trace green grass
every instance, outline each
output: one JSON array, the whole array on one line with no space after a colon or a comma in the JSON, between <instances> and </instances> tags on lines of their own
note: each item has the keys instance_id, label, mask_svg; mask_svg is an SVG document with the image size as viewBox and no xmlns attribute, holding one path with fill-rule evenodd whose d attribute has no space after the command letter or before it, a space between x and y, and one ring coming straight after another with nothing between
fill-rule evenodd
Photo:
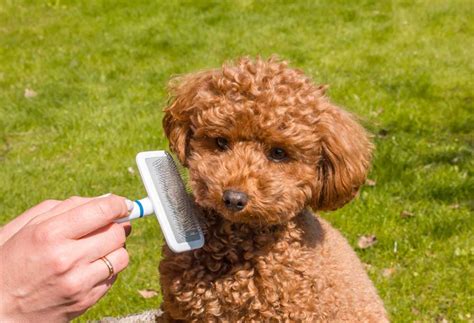
<instances>
[{"instance_id":1,"label":"green grass","mask_svg":"<svg viewBox=\"0 0 474 323\"><path fill-rule=\"evenodd\" d=\"M318 82L330 84L331 99L362 116L365 126L375 134L376 154L370 178L376 181L375 187L365 187L358 200L343 209L323 215L343 232L354 247L360 234L374 233L380 241L373 248L357 251L363 261L371 265L369 271L394 321L474 320L474 265L473 98L474 45L473 4L470 0L370 1L297 1L259 2L250 0L234 1L160 1L59 1L45 2L0 0L0 223L5 223L29 207L47 198L62 199L72 195L97 195L112 192L133 198L144 196L144 190L134 164L134 156L138 151L168 148L161 126L162 110L167 101L166 84L170 76L220 64L224 61L241 55L266 56L276 53L304 70ZM161 298L142 299L136 291L147 288L159 290L157 266L163 241L157 222L151 218L137 222L127 245L131 256L131 264L108 295L83 316L83 320L125 314L159 306ZM26 98L23 91L28 88L38 93L36 97ZM382 274L387 267L396 271L388 278ZM412 212L414 217L400 218L403 210Z\"/></svg>"}]
</instances>

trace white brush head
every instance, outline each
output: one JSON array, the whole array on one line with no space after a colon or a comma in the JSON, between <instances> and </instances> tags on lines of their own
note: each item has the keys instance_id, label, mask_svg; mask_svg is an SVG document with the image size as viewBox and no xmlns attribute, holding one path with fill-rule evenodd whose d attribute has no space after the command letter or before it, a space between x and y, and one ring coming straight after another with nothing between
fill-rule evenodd
<instances>
[{"instance_id":1,"label":"white brush head","mask_svg":"<svg viewBox=\"0 0 474 323\"><path fill-rule=\"evenodd\" d=\"M155 214L158 220L168 246L173 252L182 252L200 248L204 245L204 237L199 224L197 209L186 190L177 168L170 154L165 151L149 151L145 152L140 152L136 157L137 165L150 201L151 200Z\"/></svg>"}]
</instances>

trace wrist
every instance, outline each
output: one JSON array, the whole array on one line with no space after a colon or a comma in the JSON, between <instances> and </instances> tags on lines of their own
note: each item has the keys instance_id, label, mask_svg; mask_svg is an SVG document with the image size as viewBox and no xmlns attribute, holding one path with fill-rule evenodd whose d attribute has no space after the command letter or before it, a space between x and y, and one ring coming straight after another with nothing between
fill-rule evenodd
<instances>
[{"instance_id":1,"label":"wrist","mask_svg":"<svg viewBox=\"0 0 474 323\"><path fill-rule=\"evenodd\" d=\"M5 256L3 252L1 245L0 247L0 291L1 295L0 300L0 322L12 322L19 321L15 319L15 313L19 313L17 312L18 307L11 296L8 292L8 287L5 280L6 274L4 271L4 266L1 264L5 262Z\"/></svg>"},{"instance_id":2,"label":"wrist","mask_svg":"<svg viewBox=\"0 0 474 323\"><path fill-rule=\"evenodd\" d=\"M5 243L6 239L6 234L4 232L4 226L1 226L0 229L0 248Z\"/></svg>"},{"instance_id":3,"label":"wrist","mask_svg":"<svg viewBox=\"0 0 474 323\"><path fill-rule=\"evenodd\" d=\"M2 296L0 299L0 322L17 322L24 321L19 317L20 311L17 310L18 308L11 298L2 291ZM0 282L0 289L1 291L3 286Z\"/></svg>"},{"instance_id":4,"label":"wrist","mask_svg":"<svg viewBox=\"0 0 474 323\"><path fill-rule=\"evenodd\" d=\"M2 290L2 296L0 299L0 322L14 322L13 314L11 301L9 301L7 296L5 292L4 291L3 286L0 282L0 290Z\"/></svg>"}]
</instances>

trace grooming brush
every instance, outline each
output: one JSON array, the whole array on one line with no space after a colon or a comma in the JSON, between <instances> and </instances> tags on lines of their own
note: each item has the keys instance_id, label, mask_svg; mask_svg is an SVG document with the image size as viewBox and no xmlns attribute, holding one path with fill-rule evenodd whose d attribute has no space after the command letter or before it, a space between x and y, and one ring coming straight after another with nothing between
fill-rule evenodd
<instances>
[{"instance_id":1,"label":"grooming brush","mask_svg":"<svg viewBox=\"0 0 474 323\"><path fill-rule=\"evenodd\" d=\"M167 244L172 251L177 252L182 252L200 248L204 245L204 237L197 216L197 210L186 190L175 163L170 154L165 151L148 151L137 153L136 160L139 171L148 196L139 200L135 200L133 209L129 215L116 221L120 223L143 217L154 213L156 216L160 225Z\"/></svg>"}]
</instances>

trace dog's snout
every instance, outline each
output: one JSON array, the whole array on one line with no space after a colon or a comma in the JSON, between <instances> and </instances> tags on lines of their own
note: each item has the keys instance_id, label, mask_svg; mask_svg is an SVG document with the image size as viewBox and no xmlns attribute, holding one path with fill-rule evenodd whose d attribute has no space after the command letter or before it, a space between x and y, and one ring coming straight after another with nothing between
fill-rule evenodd
<instances>
[{"instance_id":1,"label":"dog's snout","mask_svg":"<svg viewBox=\"0 0 474 323\"><path fill-rule=\"evenodd\" d=\"M244 193L239 191L229 190L225 190L223 196L223 200L225 204L226 207L231 210L236 212L242 210L246 205L248 201L248 196Z\"/></svg>"}]
</instances>

